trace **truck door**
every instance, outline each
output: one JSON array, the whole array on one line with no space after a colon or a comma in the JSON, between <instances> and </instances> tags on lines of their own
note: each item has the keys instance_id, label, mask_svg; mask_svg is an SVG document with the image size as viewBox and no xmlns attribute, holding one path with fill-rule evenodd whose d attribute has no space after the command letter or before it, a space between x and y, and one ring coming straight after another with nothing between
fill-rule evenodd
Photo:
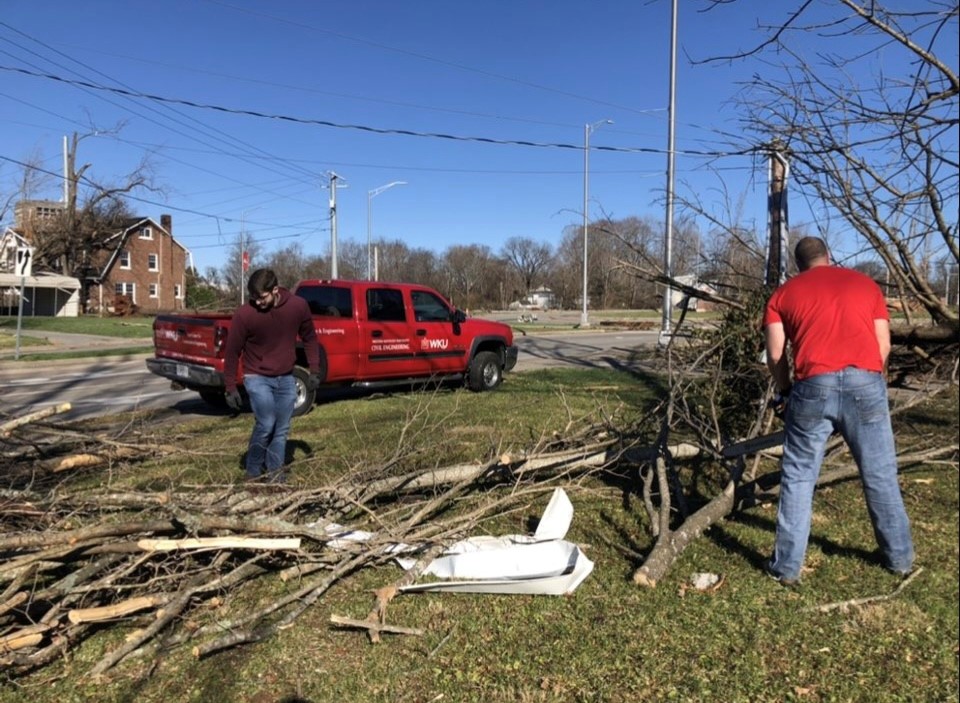
<instances>
[{"instance_id":1,"label":"truck door","mask_svg":"<svg viewBox=\"0 0 960 703\"><path fill-rule=\"evenodd\" d=\"M356 378L360 363L360 344L353 306L352 289L348 286L329 284L321 285L303 285L297 289L297 294L308 302L313 318L318 340L327 358L327 370L326 381L332 382Z\"/></svg>"},{"instance_id":2,"label":"truck door","mask_svg":"<svg viewBox=\"0 0 960 703\"><path fill-rule=\"evenodd\" d=\"M365 319L360 320L361 361L364 366L362 376L367 379L400 378L430 375L430 369L426 359L419 354L419 344L408 316L402 288L385 286L371 286L365 290Z\"/></svg>"},{"instance_id":3,"label":"truck door","mask_svg":"<svg viewBox=\"0 0 960 703\"><path fill-rule=\"evenodd\" d=\"M464 371L469 350L463 340L459 326L454 324L453 317L454 310L442 298L430 290L412 289L410 293L414 317L414 334L416 347L434 373L456 373Z\"/></svg>"}]
</instances>

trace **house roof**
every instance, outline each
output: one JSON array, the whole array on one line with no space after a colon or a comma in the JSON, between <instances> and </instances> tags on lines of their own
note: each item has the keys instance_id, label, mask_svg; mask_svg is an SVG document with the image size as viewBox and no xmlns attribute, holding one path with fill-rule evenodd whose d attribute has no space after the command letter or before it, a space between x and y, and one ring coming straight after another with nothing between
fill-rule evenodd
<instances>
[{"instance_id":1,"label":"house roof","mask_svg":"<svg viewBox=\"0 0 960 703\"><path fill-rule=\"evenodd\" d=\"M12 227L6 227L0 237L0 248L4 249L10 246L29 246L27 240Z\"/></svg>"},{"instance_id":2,"label":"house roof","mask_svg":"<svg viewBox=\"0 0 960 703\"><path fill-rule=\"evenodd\" d=\"M76 278L55 274L43 273L39 273L22 279L24 286L30 288L52 288L71 291L80 289L81 285L80 281ZM21 283L21 277L10 273L0 273L0 287L20 288Z\"/></svg>"},{"instance_id":3,"label":"house roof","mask_svg":"<svg viewBox=\"0 0 960 703\"><path fill-rule=\"evenodd\" d=\"M10 227L6 227L0 236L0 272L9 271L14 270L15 258L15 253L18 248L30 246L25 238Z\"/></svg>"},{"instance_id":4,"label":"house roof","mask_svg":"<svg viewBox=\"0 0 960 703\"><path fill-rule=\"evenodd\" d=\"M107 242L116 242L115 248L96 277L99 281L104 279L115 264L127 239L135 232L146 226L149 226L168 236L173 244L181 248L184 252L189 254L189 250L174 238L171 232L149 217L142 217L138 218L130 218L124 228L106 239Z\"/></svg>"}]
</instances>

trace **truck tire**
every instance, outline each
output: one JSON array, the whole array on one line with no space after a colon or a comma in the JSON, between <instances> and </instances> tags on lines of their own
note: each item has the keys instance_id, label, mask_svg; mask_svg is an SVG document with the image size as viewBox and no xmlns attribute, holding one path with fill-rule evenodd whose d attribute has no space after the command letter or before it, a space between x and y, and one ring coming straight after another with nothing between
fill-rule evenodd
<instances>
[{"instance_id":1,"label":"truck tire","mask_svg":"<svg viewBox=\"0 0 960 703\"><path fill-rule=\"evenodd\" d=\"M477 353L471 362L468 370L467 383L468 387L471 391L478 392L496 389L502 381L502 373L499 354L489 351L482 351Z\"/></svg>"},{"instance_id":2,"label":"truck tire","mask_svg":"<svg viewBox=\"0 0 960 703\"><path fill-rule=\"evenodd\" d=\"M199 391L199 396L205 403L214 408L222 409L227 407L225 395L222 391Z\"/></svg>"},{"instance_id":3,"label":"truck tire","mask_svg":"<svg viewBox=\"0 0 960 703\"><path fill-rule=\"evenodd\" d=\"M293 414L294 418L303 415L311 409L314 403L316 395L314 391L309 391L308 387L309 371L299 366L295 366L293 370L293 374L295 381L297 394Z\"/></svg>"}]
</instances>

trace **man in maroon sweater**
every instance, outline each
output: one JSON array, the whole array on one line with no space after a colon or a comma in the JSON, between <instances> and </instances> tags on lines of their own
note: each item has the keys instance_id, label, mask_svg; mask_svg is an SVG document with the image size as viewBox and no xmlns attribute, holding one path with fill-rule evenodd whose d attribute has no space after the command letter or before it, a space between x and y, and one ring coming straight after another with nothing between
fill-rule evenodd
<instances>
[{"instance_id":1,"label":"man in maroon sweater","mask_svg":"<svg viewBox=\"0 0 960 703\"><path fill-rule=\"evenodd\" d=\"M297 336L303 343L311 374L310 381L313 390L319 382L318 378L320 359L318 342L309 307L305 300L280 287L275 273L268 269L258 269L251 274L247 286L250 297L249 303L238 308L233 316L226 344L224 372L227 404L234 410L239 410L242 403L237 387L238 362L242 356L244 373L243 382L255 419L245 462L246 480L266 479L270 483L282 483L286 480L283 470L286 444L297 394L295 379L292 373L296 362Z\"/></svg>"}]
</instances>

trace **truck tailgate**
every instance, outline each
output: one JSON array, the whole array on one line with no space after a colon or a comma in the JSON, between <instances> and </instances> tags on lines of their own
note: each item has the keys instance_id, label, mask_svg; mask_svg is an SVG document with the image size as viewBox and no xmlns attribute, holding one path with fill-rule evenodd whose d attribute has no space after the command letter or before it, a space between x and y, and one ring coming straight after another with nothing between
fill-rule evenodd
<instances>
[{"instance_id":1,"label":"truck tailgate","mask_svg":"<svg viewBox=\"0 0 960 703\"><path fill-rule=\"evenodd\" d=\"M222 358L223 348L226 338L228 318L221 315L198 316L158 315L154 322L154 341L155 355L159 358L175 359L210 365L216 360Z\"/></svg>"}]
</instances>

